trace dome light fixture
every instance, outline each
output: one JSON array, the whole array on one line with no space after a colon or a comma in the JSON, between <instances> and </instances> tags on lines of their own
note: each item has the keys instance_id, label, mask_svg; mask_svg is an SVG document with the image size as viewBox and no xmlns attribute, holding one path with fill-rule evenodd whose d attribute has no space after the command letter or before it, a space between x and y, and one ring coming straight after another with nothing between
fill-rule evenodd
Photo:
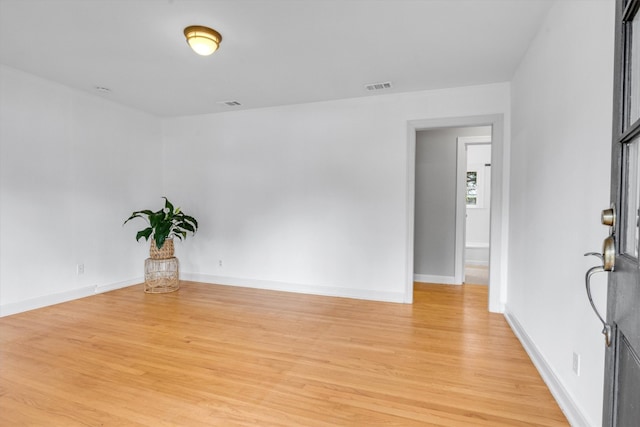
<instances>
[{"instance_id":1,"label":"dome light fixture","mask_svg":"<svg viewBox=\"0 0 640 427\"><path fill-rule=\"evenodd\" d=\"M189 26L184 29L184 34L190 47L199 55L206 56L213 54L217 50L222 39L221 34L210 28L203 26Z\"/></svg>"}]
</instances>

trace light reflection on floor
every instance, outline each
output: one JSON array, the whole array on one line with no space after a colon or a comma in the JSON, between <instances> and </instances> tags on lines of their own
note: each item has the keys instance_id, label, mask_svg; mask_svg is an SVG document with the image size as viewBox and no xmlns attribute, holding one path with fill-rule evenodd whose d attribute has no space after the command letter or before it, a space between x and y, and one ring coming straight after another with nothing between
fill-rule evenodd
<instances>
[{"instance_id":1,"label":"light reflection on floor","mask_svg":"<svg viewBox=\"0 0 640 427\"><path fill-rule=\"evenodd\" d=\"M471 284L488 285L489 281L489 271L488 266L472 265L465 265L465 284Z\"/></svg>"}]
</instances>

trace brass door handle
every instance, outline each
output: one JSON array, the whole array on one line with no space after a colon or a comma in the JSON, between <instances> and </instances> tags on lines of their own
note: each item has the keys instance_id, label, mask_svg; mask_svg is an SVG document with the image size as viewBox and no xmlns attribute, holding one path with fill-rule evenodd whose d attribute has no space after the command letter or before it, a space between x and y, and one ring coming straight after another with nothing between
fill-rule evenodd
<instances>
[{"instance_id":1,"label":"brass door handle","mask_svg":"<svg viewBox=\"0 0 640 427\"><path fill-rule=\"evenodd\" d=\"M585 253L584 256L595 256L599 258L604 265L604 258L602 254L597 252L587 252L589 253Z\"/></svg>"},{"instance_id":2,"label":"brass door handle","mask_svg":"<svg viewBox=\"0 0 640 427\"><path fill-rule=\"evenodd\" d=\"M610 325L603 319L594 303L591 292L591 276L597 273L605 272L603 266L596 266L589 269L586 274L585 280L586 284L586 288L588 299L593 310L598 318L601 322L603 326L602 333L605 337L605 342L607 347L609 347L611 343L611 333L612 329Z\"/></svg>"}]
</instances>

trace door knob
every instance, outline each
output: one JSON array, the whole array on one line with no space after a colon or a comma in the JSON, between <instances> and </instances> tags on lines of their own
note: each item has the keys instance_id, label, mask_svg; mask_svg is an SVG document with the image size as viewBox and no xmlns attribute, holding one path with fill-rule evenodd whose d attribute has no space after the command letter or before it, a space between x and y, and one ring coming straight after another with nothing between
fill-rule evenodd
<instances>
[{"instance_id":1,"label":"door knob","mask_svg":"<svg viewBox=\"0 0 640 427\"><path fill-rule=\"evenodd\" d=\"M603 245L603 249L602 253L594 252L589 252L584 254L584 256L594 256L600 259L602 263L602 271L614 271L615 265L615 241L613 236L609 236L604 240Z\"/></svg>"},{"instance_id":2,"label":"door knob","mask_svg":"<svg viewBox=\"0 0 640 427\"><path fill-rule=\"evenodd\" d=\"M603 267L604 271L614 271L615 265L615 242L613 236L609 236L604 240L603 245L603 251L602 255Z\"/></svg>"}]
</instances>

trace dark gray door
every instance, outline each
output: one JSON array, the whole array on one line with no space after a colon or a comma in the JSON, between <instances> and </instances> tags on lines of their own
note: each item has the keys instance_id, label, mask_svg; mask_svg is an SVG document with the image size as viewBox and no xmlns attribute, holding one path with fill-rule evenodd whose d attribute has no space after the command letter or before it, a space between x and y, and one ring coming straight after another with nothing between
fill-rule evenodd
<instances>
[{"instance_id":1,"label":"dark gray door","mask_svg":"<svg viewBox=\"0 0 640 427\"><path fill-rule=\"evenodd\" d=\"M606 350L603 426L640 426L640 277L639 250L640 232L639 228L640 210L640 17L639 10L640 0L616 0L616 32L612 164L611 202L616 216L603 215L603 224L614 224L610 229L612 236L609 240L611 257L608 261L606 244L604 263L616 264L609 277L607 294L608 298L606 322L603 332L609 335Z\"/></svg>"}]
</instances>

